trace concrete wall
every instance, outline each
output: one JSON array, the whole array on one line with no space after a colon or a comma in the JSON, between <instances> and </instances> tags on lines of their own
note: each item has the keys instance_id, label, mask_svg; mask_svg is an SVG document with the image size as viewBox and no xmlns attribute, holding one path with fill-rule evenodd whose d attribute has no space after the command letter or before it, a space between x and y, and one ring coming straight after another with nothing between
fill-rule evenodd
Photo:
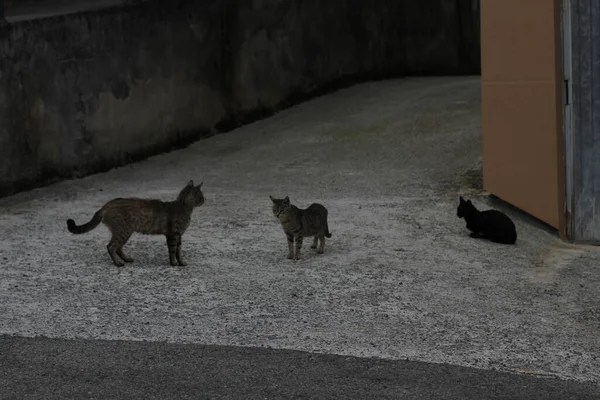
<instances>
[{"instance_id":1,"label":"concrete wall","mask_svg":"<svg viewBox=\"0 0 600 400\"><path fill-rule=\"evenodd\" d=\"M379 0L376 7L362 0L202 0L150 0L138 4L81 14L75 14L23 22L0 28L0 196L60 179L75 177L104 170L187 144L205 135L226 130L337 86L362 80L413 74L479 74L478 1L431 0L426 7L412 0Z\"/></svg>"},{"instance_id":2,"label":"concrete wall","mask_svg":"<svg viewBox=\"0 0 600 400\"><path fill-rule=\"evenodd\" d=\"M600 245L600 75L600 43L598 27L600 23L600 4L596 2L587 2L580 0L572 0L570 4L570 58L570 73L571 81L570 106L566 111L571 111L571 118L567 118L566 144L567 184L567 211L569 215L567 230L567 238L575 242Z\"/></svg>"}]
</instances>

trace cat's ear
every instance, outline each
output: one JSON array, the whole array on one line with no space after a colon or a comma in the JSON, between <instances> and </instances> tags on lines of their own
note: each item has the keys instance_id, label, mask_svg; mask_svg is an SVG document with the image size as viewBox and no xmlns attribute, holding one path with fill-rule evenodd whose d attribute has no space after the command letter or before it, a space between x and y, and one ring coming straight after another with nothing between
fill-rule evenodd
<instances>
[{"instance_id":1,"label":"cat's ear","mask_svg":"<svg viewBox=\"0 0 600 400\"><path fill-rule=\"evenodd\" d=\"M178 195L178 199L181 200L186 199L184 198L190 194L188 193L191 193L193 189L193 183L191 180L180 192Z\"/></svg>"},{"instance_id":2,"label":"cat's ear","mask_svg":"<svg viewBox=\"0 0 600 400\"><path fill-rule=\"evenodd\" d=\"M461 204L465 203L465 201L463 197L461 196L459 197L460 201Z\"/></svg>"},{"instance_id":3,"label":"cat's ear","mask_svg":"<svg viewBox=\"0 0 600 400\"><path fill-rule=\"evenodd\" d=\"M469 199L466 203L469 205L472 205L471 199L470 201Z\"/></svg>"},{"instance_id":4,"label":"cat's ear","mask_svg":"<svg viewBox=\"0 0 600 400\"><path fill-rule=\"evenodd\" d=\"M284 200L287 204L288 203L290 202L289 196L286 196Z\"/></svg>"},{"instance_id":5,"label":"cat's ear","mask_svg":"<svg viewBox=\"0 0 600 400\"><path fill-rule=\"evenodd\" d=\"M202 181L197 187L199 189L202 187L203 183Z\"/></svg>"},{"instance_id":6,"label":"cat's ear","mask_svg":"<svg viewBox=\"0 0 600 400\"><path fill-rule=\"evenodd\" d=\"M273 196L271 195L269 195L269 198L273 201L271 202L275 202L275 200Z\"/></svg>"}]
</instances>

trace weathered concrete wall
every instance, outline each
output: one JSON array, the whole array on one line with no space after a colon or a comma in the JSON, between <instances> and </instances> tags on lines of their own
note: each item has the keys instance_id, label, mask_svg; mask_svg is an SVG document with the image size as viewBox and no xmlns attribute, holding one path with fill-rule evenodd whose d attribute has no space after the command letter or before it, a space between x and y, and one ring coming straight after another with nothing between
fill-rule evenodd
<instances>
[{"instance_id":1,"label":"weathered concrete wall","mask_svg":"<svg viewBox=\"0 0 600 400\"><path fill-rule=\"evenodd\" d=\"M409 74L421 74L480 73L480 0L439 0L417 1L401 1L403 8L396 22L401 36L405 39L403 51L406 55L406 69Z\"/></svg>"},{"instance_id":2,"label":"weathered concrete wall","mask_svg":"<svg viewBox=\"0 0 600 400\"><path fill-rule=\"evenodd\" d=\"M223 57L221 15L219 8L213 7L200 12L189 2L155 2L152 7L124 8L39 20L13 25L3 31L0 46L2 76L0 80L0 153L0 190L7 193L55 178L78 176L119 165L198 138L200 133L207 131L225 116L223 81L220 64Z\"/></svg>"},{"instance_id":3,"label":"weathered concrete wall","mask_svg":"<svg viewBox=\"0 0 600 400\"><path fill-rule=\"evenodd\" d=\"M231 1L151 0L136 5L24 22L0 28L0 196L58 179L81 176L103 170L189 143L209 133L228 129L339 84L361 80L413 74L471 74L479 72L478 31L465 32L457 26L473 26L473 10L459 7L464 2L430 1L427 8L409 0L380 0L377 5L359 0L277 0Z\"/></svg>"}]
</instances>

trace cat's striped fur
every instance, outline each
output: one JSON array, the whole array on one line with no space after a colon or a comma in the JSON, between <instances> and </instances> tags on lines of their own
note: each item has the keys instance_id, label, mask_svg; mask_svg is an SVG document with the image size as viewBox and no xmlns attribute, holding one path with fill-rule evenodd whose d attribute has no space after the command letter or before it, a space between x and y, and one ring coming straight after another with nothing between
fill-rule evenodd
<instances>
[{"instance_id":1,"label":"cat's striped fur","mask_svg":"<svg viewBox=\"0 0 600 400\"><path fill-rule=\"evenodd\" d=\"M332 236L329 230L327 219L328 213L327 209L321 204L313 203L306 209L301 209L291 204L288 195L283 199L276 199L271 196L269 196L273 204L272 211L281 224L286 235L288 243L288 259L299 260L304 237L314 237L311 248L316 249L319 254L324 253L325 237L329 238Z\"/></svg>"},{"instance_id":2,"label":"cat's striped fur","mask_svg":"<svg viewBox=\"0 0 600 400\"><path fill-rule=\"evenodd\" d=\"M66 220L69 232L76 234L82 234L90 231L103 222L113 234L107 248L114 265L123 266L125 262L130 262L134 260L123 253L123 247L133 233L166 236L169 253L170 264L174 266L178 265L182 266L186 265L181 252L181 237L190 224L193 209L204 204L204 197L201 189L202 183L195 187L193 181L189 181L179 194L176 200L168 202L150 199L128 198L117 198L110 201L97 211L89 222L79 226L71 219Z\"/></svg>"}]
</instances>

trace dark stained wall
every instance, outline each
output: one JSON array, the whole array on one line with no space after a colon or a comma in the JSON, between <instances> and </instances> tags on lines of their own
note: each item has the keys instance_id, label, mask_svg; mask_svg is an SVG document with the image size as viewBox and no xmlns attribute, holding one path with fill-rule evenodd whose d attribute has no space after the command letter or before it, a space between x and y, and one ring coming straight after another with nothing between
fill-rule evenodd
<instances>
[{"instance_id":1,"label":"dark stained wall","mask_svg":"<svg viewBox=\"0 0 600 400\"><path fill-rule=\"evenodd\" d=\"M375 2L359 0L149 0L124 6L15 23L0 28L0 196L63 179L84 176L188 144L204 136L229 129L325 91L364 80L415 75L479 74L478 2L470 0L431 0L424 2L409 0L379 0Z\"/></svg>"}]
</instances>

